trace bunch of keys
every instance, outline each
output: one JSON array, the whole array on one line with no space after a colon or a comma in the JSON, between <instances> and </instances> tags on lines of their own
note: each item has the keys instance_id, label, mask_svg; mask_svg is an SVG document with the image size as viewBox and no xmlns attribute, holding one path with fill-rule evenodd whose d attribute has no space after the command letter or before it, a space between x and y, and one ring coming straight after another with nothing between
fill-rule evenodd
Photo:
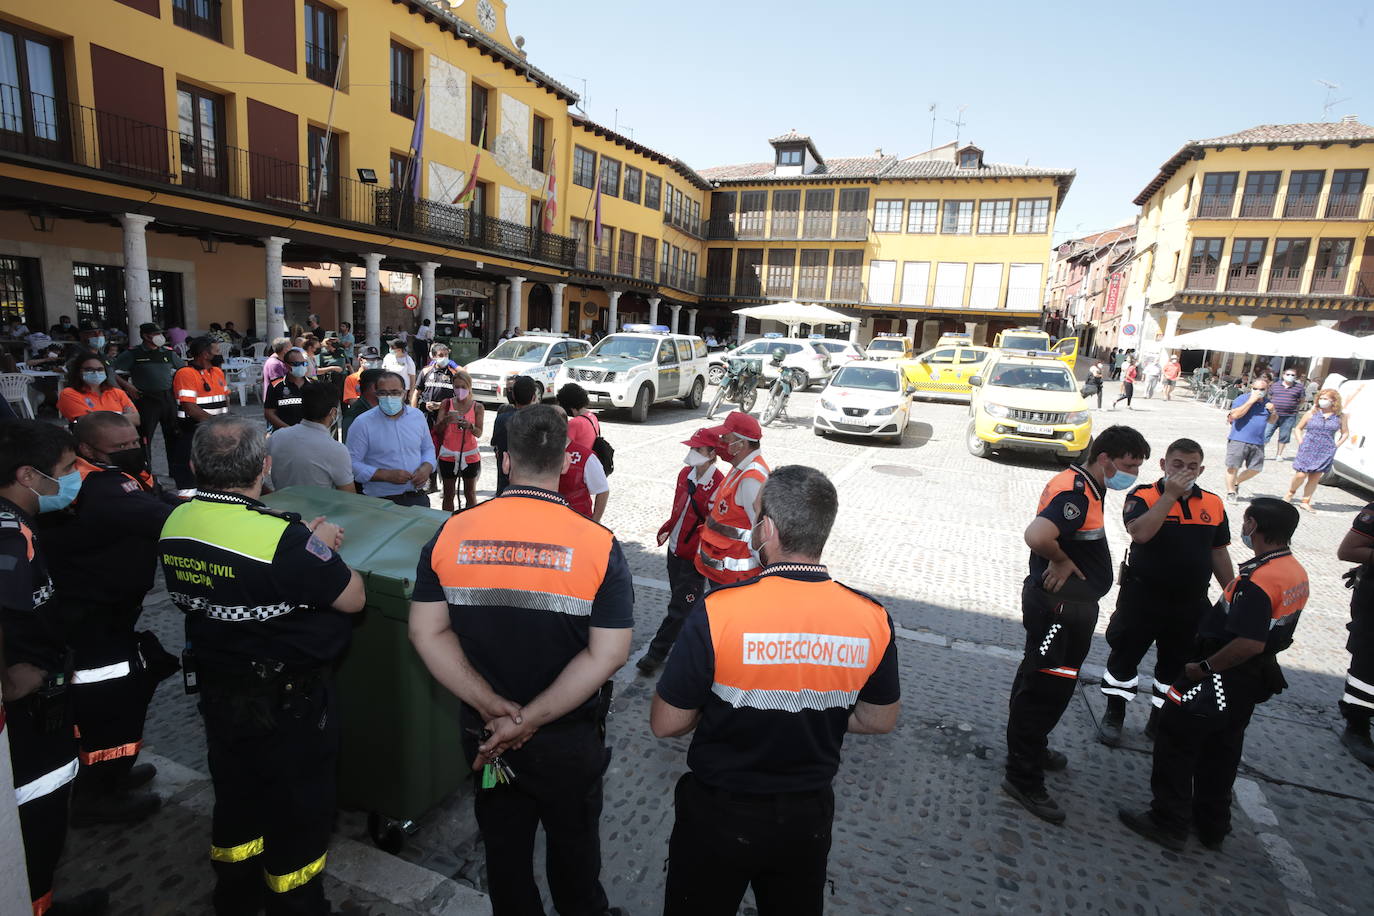
<instances>
[{"instance_id":1,"label":"bunch of keys","mask_svg":"<svg viewBox=\"0 0 1374 916\"><path fill-rule=\"evenodd\" d=\"M514 782L515 776L514 772L505 762L502 757L498 755L491 762L484 765L482 769L481 782L481 789L490 789L500 785L508 785ZM477 737L483 743L492 737L490 730L484 729L480 731L468 727L467 732Z\"/></svg>"}]
</instances>

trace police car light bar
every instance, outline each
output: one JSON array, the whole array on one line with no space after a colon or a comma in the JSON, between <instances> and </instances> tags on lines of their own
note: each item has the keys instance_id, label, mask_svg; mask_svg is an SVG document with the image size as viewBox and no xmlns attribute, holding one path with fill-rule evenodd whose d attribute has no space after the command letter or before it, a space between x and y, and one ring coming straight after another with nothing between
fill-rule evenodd
<instances>
[{"instance_id":1,"label":"police car light bar","mask_svg":"<svg viewBox=\"0 0 1374 916\"><path fill-rule=\"evenodd\" d=\"M623 331L631 333L660 333L664 334L671 333L671 329L667 326L663 325L635 324L629 324L624 326Z\"/></svg>"},{"instance_id":2,"label":"police car light bar","mask_svg":"<svg viewBox=\"0 0 1374 916\"><path fill-rule=\"evenodd\" d=\"M824 335L819 333L812 333L808 335L808 339L813 340L820 340L825 339Z\"/></svg>"},{"instance_id":3,"label":"police car light bar","mask_svg":"<svg viewBox=\"0 0 1374 916\"><path fill-rule=\"evenodd\" d=\"M762 336L766 339L780 339L784 336L779 332L767 332Z\"/></svg>"}]
</instances>

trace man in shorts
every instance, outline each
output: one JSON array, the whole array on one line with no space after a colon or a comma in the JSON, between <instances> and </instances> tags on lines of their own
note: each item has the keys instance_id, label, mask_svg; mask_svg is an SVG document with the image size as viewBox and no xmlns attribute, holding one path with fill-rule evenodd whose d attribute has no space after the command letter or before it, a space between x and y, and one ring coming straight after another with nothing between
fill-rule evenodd
<instances>
[{"instance_id":1,"label":"man in shorts","mask_svg":"<svg viewBox=\"0 0 1374 916\"><path fill-rule=\"evenodd\" d=\"M1231 427L1228 437L1226 456L1226 498L1233 503L1238 499L1240 484L1262 472L1266 426L1277 418L1274 406L1268 399L1268 380L1259 375L1251 380L1249 392L1238 395L1226 417Z\"/></svg>"},{"instance_id":2,"label":"man in shorts","mask_svg":"<svg viewBox=\"0 0 1374 916\"><path fill-rule=\"evenodd\" d=\"M1164 366L1162 371L1165 401L1172 400L1172 396L1181 372L1181 367L1178 355L1172 355L1169 360Z\"/></svg>"}]
</instances>

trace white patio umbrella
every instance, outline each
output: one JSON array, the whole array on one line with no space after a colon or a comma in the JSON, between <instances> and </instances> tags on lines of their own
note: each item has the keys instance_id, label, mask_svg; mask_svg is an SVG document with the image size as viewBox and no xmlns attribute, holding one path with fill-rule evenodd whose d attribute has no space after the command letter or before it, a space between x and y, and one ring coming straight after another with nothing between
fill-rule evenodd
<instances>
[{"instance_id":1,"label":"white patio umbrella","mask_svg":"<svg viewBox=\"0 0 1374 916\"><path fill-rule=\"evenodd\" d=\"M1356 344L1353 357L1363 360L1374 360L1374 335L1369 336L1355 337Z\"/></svg>"},{"instance_id":2,"label":"white patio umbrella","mask_svg":"<svg viewBox=\"0 0 1374 916\"><path fill-rule=\"evenodd\" d=\"M1205 350L1218 349L1216 343L1228 326L1216 326L1173 336L1164 342L1164 347L1170 349L1201 349Z\"/></svg>"},{"instance_id":3,"label":"white patio umbrella","mask_svg":"<svg viewBox=\"0 0 1374 916\"><path fill-rule=\"evenodd\" d=\"M794 301L789 301L757 306L746 307L735 310L735 314L766 320L773 320L792 327L802 324L813 325L849 325L857 323L861 320L815 304L804 304Z\"/></svg>"},{"instance_id":4,"label":"white patio umbrella","mask_svg":"<svg viewBox=\"0 0 1374 916\"><path fill-rule=\"evenodd\" d=\"M1319 324L1278 334L1275 344L1277 348L1274 352L1280 355L1313 359L1329 357L1334 358L1350 358L1357 355L1360 346L1364 345L1371 355L1365 358L1374 358L1374 341L1366 340Z\"/></svg>"}]
</instances>

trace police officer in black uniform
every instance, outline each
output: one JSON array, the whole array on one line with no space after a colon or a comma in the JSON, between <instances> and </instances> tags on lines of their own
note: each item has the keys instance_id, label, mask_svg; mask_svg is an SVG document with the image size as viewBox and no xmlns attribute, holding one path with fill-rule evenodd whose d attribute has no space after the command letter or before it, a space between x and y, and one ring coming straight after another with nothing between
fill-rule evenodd
<instances>
[{"instance_id":1,"label":"police officer in black uniform","mask_svg":"<svg viewBox=\"0 0 1374 916\"><path fill-rule=\"evenodd\" d=\"M104 891L91 891L66 901L53 902L53 878L66 834L68 801L79 764L67 689L72 665L51 601L54 589L45 560L45 546L32 529L35 516L67 507L80 485L71 435L54 425L30 420L0 420L0 576L0 677L18 810L34 912L52 916L103 913L109 901Z\"/></svg>"},{"instance_id":2,"label":"police officer in black uniform","mask_svg":"<svg viewBox=\"0 0 1374 916\"><path fill-rule=\"evenodd\" d=\"M1235 577L1229 550L1229 526L1222 498L1195 485L1204 468L1202 446L1186 437L1171 443L1159 464L1166 477L1133 489L1124 502L1123 518L1132 542L1120 573L1117 604L1105 634L1111 650L1101 688L1107 699L1107 710L1100 725L1099 740L1112 747L1120 743L1126 705L1137 693L1139 665L1152 643L1156 645L1152 707L1145 734L1152 739L1168 689L1178 677L1193 648L1198 623L1208 608L1208 581L1214 577L1222 589Z\"/></svg>"},{"instance_id":3,"label":"police officer in black uniform","mask_svg":"<svg viewBox=\"0 0 1374 916\"><path fill-rule=\"evenodd\" d=\"M347 615L361 611L365 598L362 580L336 553L343 531L321 518L304 525L298 516L269 509L258 500L270 463L264 434L257 422L225 416L201 422L194 435L191 458L198 484L196 497L173 511L163 528L159 548L170 598L186 615L187 654L183 657L188 689L198 689L207 735L209 765L215 792L210 856L218 878L213 901L217 914L250 914L265 906L268 914L324 914L329 912L320 878L334 818L339 722L330 673L349 643L352 625Z\"/></svg>"},{"instance_id":4,"label":"police officer in black uniform","mask_svg":"<svg viewBox=\"0 0 1374 916\"><path fill-rule=\"evenodd\" d=\"M1354 758L1374 768L1374 744L1371 740L1371 720L1374 716L1374 501L1362 509L1340 544L1337 556L1340 561L1361 564L1346 575L1347 583L1353 588L1347 648L1351 655L1344 693L1338 705L1347 725L1340 740Z\"/></svg>"},{"instance_id":5,"label":"police officer in black uniform","mask_svg":"<svg viewBox=\"0 0 1374 916\"><path fill-rule=\"evenodd\" d=\"M172 458L178 433L176 418L176 401L173 389L173 375L186 364L175 352L168 347L162 330L156 323L147 322L140 325L141 343L119 354L112 365L115 370L127 374L134 389L135 403L140 415L139 430L151 464L151 443L157 428L161 426L169 469L174 463Z\"/></svg>"},{"instance_id":6,"label":"police officer in black uniform","mask_svg":"<svg viewBox=\"0 0 1374 916\"><path fill-rule=\"evenodd\" d=\"M161 802L155 794L131 792L149 782L157 772L151 764L136 764L148 706L157 683L177 670L176 662L150 632L134 633L145 596L153 586L157 563L157 541L166 518L182 500L161 490L148 470L136 427L122 415L101 410L82 417L74 426L78 455L76 467L83 481L76 499L65 511L39 517L39 530L49 550L58 617L75 658L71 690L81 762L72 809L73 826L131 822L154 812Z\"/></svg>"}]
</instances>

